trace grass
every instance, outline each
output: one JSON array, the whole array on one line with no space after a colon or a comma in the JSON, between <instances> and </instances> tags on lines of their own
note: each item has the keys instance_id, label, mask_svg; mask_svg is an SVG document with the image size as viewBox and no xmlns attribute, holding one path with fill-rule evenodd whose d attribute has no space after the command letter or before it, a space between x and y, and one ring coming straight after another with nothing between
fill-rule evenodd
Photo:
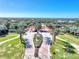
<instances>
[{"instance_id":1,"label":"grass","mask_svg":"<svg viewBox=\"0 0 79 59\"><path fill-rule=\"evenodd\" d=\"M4 37L0 37L0 42L4 41L8 39L10 39L17 36L19 34L14 33L10 33Z\"/></svg>"},{"instance_id":2,"label":"grass","mask_svg":"<svg viewBox=\"0 0 79 59\"><path fill-rule=\"evenodd\" d=\"M24 47L23 47L23 44L22 45L19 38L12 40L1 45L0 45L0 59L24 59L22 58L23 50ZM51 49L51 54L52 54L51 59L79 59L79 55L76 53L76 49L72 48L72 49L75 53L69 53L69 52L65 51L65 48L70 48L71 45L65 42L61 41L57 39L56 44L55 45L52 45L50 49ZM59 37L61 37L71 42L73 42L74 38L76 42L73 43L77 43L78 39L75 37L69 34L65 34L65 35L59 35ZM6 37L2 37L0 39L2 39L3 38L3 41L8 39L7 38L13 38L13 36L16 37L17 35L16 33L11 33L6 36ZM73 39L67 37L73 37ZM12 35L14 35L12 36ZM65 45L66 45L66 46Z\"/></svg>"},{"instance_id":3,"label":"grass","mask_svg":"<svg viewBox=\"0 0 79 59\"><path fill-rule=\"evenodd\" d=\"M16 39L11 41L10 41L0 46L0 51L1 55L0 53L0 58L1 59L1 57L5 57L5 59L21 59L22 57L21 58L22 52L22 50L23 48L21 44L18 39Z\"/></svg>"},{"instance_id":4,"label":"grass","mask_svg":"<svg viewBox=\"0 0 79 59\"><path fill-rule=\"evenodd\" d=\"M0 59L22 59L23 46L20 41L18 37L17 39L15 39L11 41L5 43L1 45L0 46ZM16 33L15 35L17 35ZM13 33L12 32L12 34L13 34ZM6 40L7 40L7 39L6 38Z\"/></svg>"},{"instance_id":5,"label":"grass","mask_svg":"<svg viewBox=\"0 0 79 59\"><path fill-rule=\"evenodd\" d=\"M67 44L59 40L58 39L56 43L58 44L52 45L50 49L51 49L51 55L52 53L51 59L79 59L79 55L76 53L70 53L64 50L65 47L64 44ZM76 52L76 49L73 49L74 52Z\"/></svg>"},{"instance_id":6,"label":"grass","mask_svg":"<svg viewBox=\"0 0 79 59\"><path fill-rule=\"evenodd\" d=\"M60 35L58 36L63 39L76 44L79 45L79 38L77 38L77 37L67 33L68 34Z\"/></svg>"}]
</instances>

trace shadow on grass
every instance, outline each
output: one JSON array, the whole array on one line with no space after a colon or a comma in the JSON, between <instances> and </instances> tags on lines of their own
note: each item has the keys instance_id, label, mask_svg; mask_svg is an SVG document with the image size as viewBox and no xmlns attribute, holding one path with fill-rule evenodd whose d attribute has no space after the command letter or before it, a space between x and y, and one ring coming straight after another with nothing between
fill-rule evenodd
<instances>
[{"instance_id":1,"label":"shadow on grass","mask_svg":"<svg viewBox=\"0 0 79 59\"><path fill-rule=\"evenodd\" d=\"M64 47L65 48L63 48L65 52L75 54L76 52L75 46L74 48L70 43L63 41L62 40Z\"/></svg>"}]
</instances>

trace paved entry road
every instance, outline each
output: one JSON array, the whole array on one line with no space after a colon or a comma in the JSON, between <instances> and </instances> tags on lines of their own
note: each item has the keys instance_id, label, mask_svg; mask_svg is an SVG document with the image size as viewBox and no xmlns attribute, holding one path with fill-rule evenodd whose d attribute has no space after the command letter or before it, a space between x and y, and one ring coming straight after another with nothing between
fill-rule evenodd
<instances>
[{"instance_id":1,"label":"paved entry road","mask_svg":"<svg viewBox=\"0 0 79 59\"><path fill-rule=\"evenodd\" d=\"M51 33L45 33L45 32L40 34L44 35L43 36L43 42L41 48L39 50L39 57L41 58L35 58L34 55L34 51L35 47L34 49L33 39L35 32L27 32L27 34L22 37L27 41L26 39L28 39L29 43L31 46L32 47L27 47L25 53L24 59L50 59L50 54L51 56L50 51L50 45L49 44L51 39L52 41L52 38L50 34ZM28 45L28 44L27 43L27 45Z\"/></svg>"}]
</instances>

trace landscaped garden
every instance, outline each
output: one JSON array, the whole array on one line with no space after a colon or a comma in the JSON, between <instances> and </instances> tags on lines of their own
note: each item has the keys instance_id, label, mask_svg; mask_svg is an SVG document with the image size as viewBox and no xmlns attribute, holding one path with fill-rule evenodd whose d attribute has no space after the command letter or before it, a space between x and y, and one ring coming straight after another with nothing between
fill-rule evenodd
<instances>
[{"instance_id":1,"label":"landscaped garden","mask_svg":"<svg viewBox=\"0 0 79 59\"><path fill-rule=\"evenodd\" d=\"M0 59L22 59L23 50L23 46L20 41L19 37L17 38L7 42L0 45ZM13 33L9 33L11 34L6 35L8 36L2 37L0 39L4 39L6 40L5 41L13 38L17 36L19 34ZM1 41L2 43L2 40ZM4 40L3 40L3 41L4 41Z\"/></svg>"},{"instance_id":2,"label":"landscaped garden","mask_svg":"<svg viewBox=\"0 0 79 59\"><path fill-rule=\"evenodd\" d=\"M57 39L56 44L51 45L51 49L50 47L51 51L51 55L52 53L51 59L79 59L79 55L77 53L76 47L75 49L69 42L76 44L78 44L79 40L79 38L76 37L72 35L67 33L68 34L60 35L57 36L63 39L69 41L67 42ZM7 42L0 45L0 59L23 59L23 48L24 50L23 44L21 44L19 37L17 38ZM4 37L0 37L0 42L2 42L10 39L18 36L18 34L16 33L10 33Z\"/></svg>"}]
</instances>

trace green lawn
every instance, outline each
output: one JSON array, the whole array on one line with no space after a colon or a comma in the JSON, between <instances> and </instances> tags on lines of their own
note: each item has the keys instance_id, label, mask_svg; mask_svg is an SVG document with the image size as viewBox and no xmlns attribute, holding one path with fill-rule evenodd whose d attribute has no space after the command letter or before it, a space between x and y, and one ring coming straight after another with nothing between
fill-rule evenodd
<instances>
[{"instance_id":1,"label":"green lawn","mask_svg":"<svg viewBox=\"0 0 79 59\"><path fill-rule=\"evenodd\" d=\"M77 52L76 49L69 44L70 43L64 42L57 39L57 41L55 45L52 45L50 49L51 49L51 54L52 54L51 59L79 59L79 55L76 53ZM23 50L24 49L23 44L22 45L19 38L15 39L5 43L4 44L0 45L0 59L24 59L22 58ZM68 34L65 34L65 35L59 35L59 37L65 38L64 39L68 40L68 41L73 42L72 39L69 38L68 37L70 37L70 36L74 38L73 40L75 39L76 42L74 42L75 43L79 40L76 37L73 36ZM0 38L1 39L1 38L4 38L3 42L5 40L7 40L7 38L13 38L13 36L16 37L18 34L15 33L10 33L9 35L6 36L6 37L2 37ZM71 50L64 50L67 49L67 48ZM71 49L70 49L71 48Z\"/></svg>"},{"instance_id":2,"label":"green lawn","mask_svg":"<svg viewBox=\"0 0 79 59\"><path fill-rule=\"evenodd\" d=\"M71 42L75 44L79 44L79 38L77 38L77 37L67 33L67 34L62 35L58 35L58 37L59 37L67 41L68 41L68 42L60 41L62 40L57 39L56 44L51 46L50 51L51 49L51 55L52 53L51 59L79 59L79 55L77 54L77 50L69 43L67 43L70 42Z\"/></svg>"},{"instance_id":3,"label":"green lawn","mask_svg":"<svg viewBox=\"0 0 79 59\"><path fill-rule=\"evenodd\" d=\"M67 33L68 34L60 35L58 36L63 39L76 44L79 45L79 38L77 38L77 37Z\"/></svg>"},{"instance_id":4,"label":"green lawn","mask_svg":"<svg viewBox=\"0 0 79 59\"><path fill-rule=\"evenodd\" d=\"M4 37L0 37L0 42L4 41L8 39L10 39L19 35L15 33L10 33Z\"/></svg>"},{"instance_id":5,"label":"green lawn","mask_svg":"<svg viewBox=\"0 0 79 59\"><path fill-rule=\"evenodd\" d=\"M22 54L22 49L23 49L22 45L18 39L20 38L13 40L6 43L0 46L0 59L2 58L3 59L22 59L22 56L21 58Z\"/></svg>"},{"instance_id":6,"label":"green lawn","mask_svg":"<svg viewBox=\"0 0 79 59\"><path fill-rule=\"evenodd\" d=\"M22 54L23 54L23 45L21 43L19 38L12 40L1 45L0 45L0 59L22 59ZM5 40L7 40L7 37L10 37L10 38L12 37L13 38L13 36L17 36L17 34L16 33L14 34L14 33L10 33L10 35L8 35L5 37L6 39ZM11 34L13 34L13 36ZM10 35L12 36L10 37Z\"/></svg>"},{"instance_id":7,"label":"green lawn","mask_svg":"<svg viewBox=\"0 0 79 59\"><path fill-rule=\"evenodd\" d=\"M56 44L52 46L51 46L50 50L51 48L51 55L52 53L51 59L79 59L79 55L75 52L77 52L75 48L72 48L69 50L69 52L64 49L68 48L66 47L71 48L69 46L71 46L71 45L62 41L58 40L57 40ZM65 47L65 45L66 45L66 46ZM68 46L67 46L67 45L68 45Z\"/></svg>"}]
</instances>

